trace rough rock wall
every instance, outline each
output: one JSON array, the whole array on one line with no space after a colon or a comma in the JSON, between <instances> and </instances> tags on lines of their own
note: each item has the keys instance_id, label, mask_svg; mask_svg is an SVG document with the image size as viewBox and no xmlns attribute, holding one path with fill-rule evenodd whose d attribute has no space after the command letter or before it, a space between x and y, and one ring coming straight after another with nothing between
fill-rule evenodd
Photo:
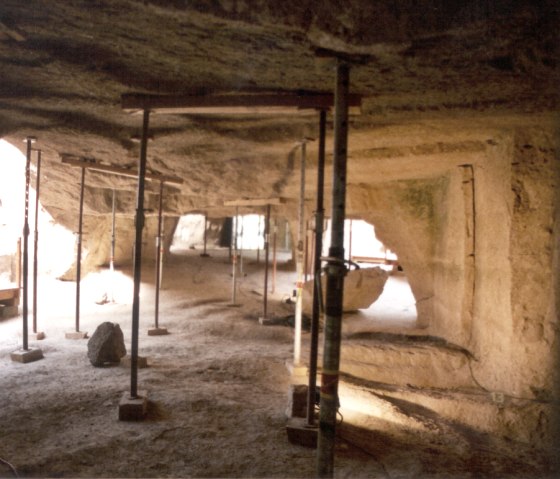
<instances>
[{"instance_id":1,"label":"rough rock wall","mask_svg":"<svg viewBox=\"0 0 560 479\"><path fill-rule=\"evenodd\" d=\"M553 268L554 249L559 239L554 236L555 226L554 222L558 188L560 187L559 176L559 145L556 131L533 128L526 128L515 131L512 167L512 214L510 254L512 269L511 289L512 333L515 350L512 357L513 371L524 371L524 376L512 376L512 385L517 393L549 399L551 392L555 358L554 349L557 345L558 312L555 306L555 287L558 270Z\"/></svg>"},{"instance_id":2,"label":"rough rock wall","mask_svg":"<svg viewBox=\"0 0 560 479\"><path fill-rule=\"evenodd\" d=\"M554 204L558 178L558 148L553 121L549 118L520 118L489 122L475 127L484 134L464 151L393 158L394 175L387 182L380 179L371 182L351 183L348 190L349 212L374 224L381 240L399 255L418 303L418 326L423 327L425 334L439 337L468 351L474 358L472 365L475 380L490 391L502 391L512 395L536 397L551 393L550 363L557 319L553 303L554 272L552 266ZM359 161L353 166L364 172Z\"/></svg>"}]
</instances>

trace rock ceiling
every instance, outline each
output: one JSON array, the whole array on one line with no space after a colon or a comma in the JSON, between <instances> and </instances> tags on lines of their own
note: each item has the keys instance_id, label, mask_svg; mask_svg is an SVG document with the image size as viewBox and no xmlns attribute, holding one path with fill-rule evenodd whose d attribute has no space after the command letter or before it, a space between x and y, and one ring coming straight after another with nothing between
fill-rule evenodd
<instances>
[{"instance_id":1,"label":"rock ceiling","mask_svg":"<svg viewBox=\"0 0 560 479\"><path fill-rule=\"evenodd\" d=\"M43 151L45 181L42 190L43 203L56 213L63 206L76 210L78 171L62 164L62 156L93 158L106 164L136 167L139 145L132 139L140 133L141 117L121 110L121 94L133 92L200 95L214 92L265 91L332 91L335 76L331 63L316 59L317 47L368 55L369 61L351 71L351 92L363 94L363 115L352 120L350 146L352 158L387 160L398 150L412 155L417 148L475 148L482 136L464 128L477 115L551 114L558 106L558 7L556 1L502 1L382 0L378 1L248 0L64 0L4 0L0 5L0 135L23 150L22 138L35 134ZM295 196L298 188L290 186L297 172L296 140L317 134L317 116L224 116L152 115L149 169L182 177L185 185L168 199L167 209L179 213L222 204L225 199L245 197ZM87 213L108 213L110 187L126 191L133 203L134 181L91 173L88 177Z\"/></svg>"}]
</instances>

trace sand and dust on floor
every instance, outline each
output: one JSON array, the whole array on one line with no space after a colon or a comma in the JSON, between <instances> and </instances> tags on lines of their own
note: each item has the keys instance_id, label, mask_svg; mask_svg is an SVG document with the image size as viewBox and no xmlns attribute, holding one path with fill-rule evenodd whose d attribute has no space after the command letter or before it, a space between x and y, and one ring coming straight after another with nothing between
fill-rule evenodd
<instances>
[{"instance_id":1,"label":"sand and dust on floor","mask_svg":"<svg viewBox=\"0 0 560 479\"><path fill-rule=\"evenodd\" d=\"M75 327L75 284L41 277L37 328L47 334L43 341L30 341L30 347L41 347L45 358L25 365L10 361L10 352L21 346L22 317L0 321L0 458L11 463L22 477L316 477L316 451L288 443L285 426L290 376L287 365L293 358L293 329L287 325L261 326L257 318L262 315L263 265L247 257L238 283L237 307L231 307L231 267L225 250L214 251L209 258L201 258L198 250L172 256L165 266L160 302L160 325L170 330L167 336L147 336L154 321L154 264L144 264L141 291L139 353L148 359L149 367L138 371L138 389L148 391L149 405L147 418L139 423L118 421L119 398L130 388L130 369L123 365L103 368L93 367L87 358L87 340L67 340L63 334ZM450 478L494 477L472 473L465 458L434 459L434 447L416 448L377 434L379 454L370 454L340 439L336 446L334 477L403 478L411 477ZM80 330L91 333L104 321L118 322L124 333L126 345L130 351L132 287L131 269L120 269L113 278L106 269L86 276L82 283ZM275 292L269 295L269 314L279 318L293 314L294 306L285 302L296 282L294 271L281 265L278 271ZM13 472L0 460L0 477L12 477ZM503 456L489 452L488 461L505 461ZM304 358L309 335L304 332ZM115 301L97 305L113 295ZM440 447L446 438L434 438Z\"/></svg>"}]
</instances>

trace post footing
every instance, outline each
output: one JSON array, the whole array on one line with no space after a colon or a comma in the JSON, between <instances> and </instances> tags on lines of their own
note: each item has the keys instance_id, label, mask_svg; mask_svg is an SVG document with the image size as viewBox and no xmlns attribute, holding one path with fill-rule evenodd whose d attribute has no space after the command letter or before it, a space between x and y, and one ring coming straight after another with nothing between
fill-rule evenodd
<instances>
[{"instance_id":1,"label":"post footing","mask_svg":"<svg viewBox=\"0 0 560 479\"><path fill-rule=\"evenodd\" d=\"M299 445L310 448L317 448L318 426L308 426L306 418L293 417L289 419L286 428L289 442L296 445Z\"/></svg>"},{"instance_id":2,"label":"post footing","mask_svg":"<svg viewBox=\"0 0 560 479\"><path fill-rule=\"evenodd\" d=\"M291 384L308 384L308 367L302 364L296 365L290 361L286 361L286 366L291 376Z\"/></svg>"},{"instance_id":3,"label":"post footing","mask_svg":"<svg viewBox=\"0 0 560 479\"><path fill-rule=\"evenodd\" d=\"M35 333L29 333L28 338L31 340L42 340L46 338L46 336L44 332L39 332Z\"/></svg>"},{"instance_id":4,"label":"post footing","mask_svg":"<svg viewBox=\"0 0 560 479\"><path fill-rule=\"evenodd\" d=\"M21 349L11 353L10 356L11 360L15 362L26 363L33 362L41 359L44 357L41 349L29 349L25 350Z\"/></svg>"},{"instance_id":5,"label":"post footing","mask_svg":"<svg viewBox=\"0 0 560 479\"><path fill-rule=\"evenodd\" d=\"M157 336L170 334L169 333L167 329L168 328L156 327L147 330L149 331L147 332L148 336Z\"/></svg>"},{"instance_id":6,"label":"post footing","mask_svg":"<svg viewBox=\"0 0 560 479\"><path fill-rule=\"evenodd\" d=\"M205 258L210 257L210 255L206 253L202 253L201 255L200 253L200 257L204 257Z\"/></svg>"},{"instance_id":7,"label":"post footing","mask_svg":"<svg viewBox=\"0 0 560 479\"><path fill-rule=\"evenodd\" d=\"M226 305L228 306L226 307L239 307L242 305L237 303L233 304L235 303L230 303Z\"/></svg>"},{"instance_id":8,"label":"post footing","mask_svg":"<svg viewBox=\"0 0 560 479\"><path fill-rule=\"evenodd\" d=\"M65 332L65 338L75 340L84 339L88 338L88 334L87 332L77 331L73 331L69 332Z\"/></svg>"},{"instance_id":9,"label":"post footing","mask_svg":"<svg viewBox=\"0 0 560 479\"><path fill-rule=\"evenodd\" d=\"M140 421L144 419L147 413L148 400L147 397L147 391L143 390L137 392L137 397L131 397L129 392L123 393L119 405L118 412L120 421Z\"/></svg>"},{"instance_id":10,"label":"post footing","mask_svg":"<svg viewBox=\"0 0 560 479\"><path fill-rule=\"evenodd\" d=\"M269 317L260 317L258 318L259 324L266 326L271 326L285 324L285 319L281 318Z\"/></svg>"}]
</instances>

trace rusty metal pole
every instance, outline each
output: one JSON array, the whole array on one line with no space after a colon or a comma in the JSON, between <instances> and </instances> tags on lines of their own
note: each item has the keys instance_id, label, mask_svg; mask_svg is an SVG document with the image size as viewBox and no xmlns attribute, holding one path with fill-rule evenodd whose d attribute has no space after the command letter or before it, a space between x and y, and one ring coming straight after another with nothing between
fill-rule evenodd
<instances>
[{"instance_id":1,"label":"rusty metal pole","mask_svg":"<svg viewBox=\"0 0 560 479\"><path fill-rule=\"evenodd\" d=\"M75 331L77 334L80 330L80 294L81 272L82 241L83 227L83 216L84 196L85 178L86 168L82 167L81 172L80 198L79 203L79 220L77 236L77 248L76 271L76 296L75 319Z\"/></svg>"},{"instance_id":2,"label":"rusty metal pole","mask_svg":"<svg viewBox=\"0 0 560 479\"><path fill-rule=\"evenodd\" d=\"M38 313L37 309L38 295L38 238L39 234L38 229L39 205L40 189L40 180L41 158L41 150L37 150L36 191L35 206L34 239L34 252L33 275L33 333L37 335L37 321Z\"/></svg>"},{"instance_id":3,"label":"rusty metal pole","mask_svg":"<svg viewBox=\"0 0 560 479\"><path fill-rule=\"evenodd\" d=\"M263 318L267 319L268 287L269 259L269 252L270 220L271 206L269 203L266 207L266 214L264 235L265 261L264 288L263 313Z\"/></svg>"},{"instance_id":4,"label":"rusty metal pole","mask_svg":"<svg viewBox=\"0 0 560 479\"><path fill-rule=\"evenodd\" d=\"M327 271L327 285L323 364L321 385L320 412L317 458L317 476L329 478L334 476L334 455L339 373L343 293L345 271L344 258L344 232L346 188L348 121L349 65L339 59L337 65L334 120L334 144L332 198L332 219L331 242Z\"/></svg>"},{"instance_id":5,"label":"rusty metal pole","mask_svg":"<svg viewBox=\"0 0 560 479\"><path fill-rule=\"evenodd\" d=\"M239 208L236 206L235 223L235 227L231 229L233 229L233 244L232 267L232 299L231 306L237 306L236 300L237 290L237 268L238 250L237 246L238 226L238 218L239 220L238 212Z\"/></svg>"},{"instance_id":6,"label":"rusty metal pole","mask_svg":"<svg viewBox=\"0 0 560 479\"><path fill-rule=\"evenodd\" d=\"M273 223L272 243L273 243L272 250L273 248L273 256L272 263L273 261L272 282L271 293L275 293L276 284L277 262L277 216Z\"/></svg>"},{"instance_id":7,"label":"rusty metal pole","mask_svg":"<svg viewBox=\"0 0 560 479\"><path fill-rule=\"evenodd\" d=\"M29 201L30 179L30 168L32 143L36 141L36 137L27 137L26 140L27 145L26 149L25 186L25 202L24 215L23 238L23 269L22 273L23 277L23 303L22 307L23 327L23 350L29 350L28 343L28 267L29 253L28 249L29 229Z\"/></svg>"},{"instance_id":8,"label":"rusty metal pole","mask_svg":"<svg viewBox=\"0 0 560 479\"><path fill-rule=\"evenodd\" d=\"M156 241L156 261L155 296L155 328L159 330L159 301L161 282L161 244L162 240L161 236L162 230L163 202L164 181L160 181L159 203L158 216L158 227Z\"/></svg>"},{"instance_id":9,"label":"rusty metal pole","mask_svg":"<svg viewBox=\"0 0 560 479\"><path fill-rule=\"evenodd\" d=\"M258 215L258 226L257 230L258 230L257 236L259 240L260 240L261 235L262 231L261 232L262 224L262 215ZM260 264L260 241L258 241L257 242L256 263L257 265ZM266 239L265 237L265 241L266 243ZM265 228L266 230L266 225Z\"/></svg>"},{"instance_id":10,"label":"rusty metal pole","mask_svg":"<svg viewBox=\"0 0 560 479\"><path fill-rule=\"evenodd\" d=\"M115 188L112 191L112 218L111 237L110 260L111 287L111 296L110 300L112 303L116 301L114 299L115 279L114 261L115 255L115 249L116 243L115 239L116 235L116 197Z\"/></svg>"},{"instance_id":11,"label":"rusty metal pole","mask_svg":"<svg viewBox=\"0 0 560 479\"><path fill-rule=\"evenodd\" d=\"M143 112L143 125L139 165L137 196L136 216L135 221L136 230L135 235L134 260L133 273L134 282L133 295L132 322L131 355L131 383L130 398L138 398L137 380L138 372L138 347L139 325L140 299L141 266L142 264L142 234L145 220L144 211L144 195L147 157L147 147L149 123L149 110L145 109Z\"/></svg>"},{"instance_id":12,"label":"rusty metal pole","mask_svg":"<svg viewBox=\"0 0 560 479\"><path fill-rule=\"evenodd\" d=\"M305 138L301 143L300 181L298 222L298 236L296 252L296 262L297 274L296 293L295 324L294 347L294 366L299 366L301 361L301 334L302 326L303 304L304 254L305 198L305 180L306 146Z\"/></svg>"},{"instance_id":13,"label":"rusty metal pole","mask_svg":"<svg viewBox=\"0 0 560 479\"><path fill-rule=\"evenodd\" d=\"M349 221L349 242L348 249L349 247L348 260L351 261L352 261L352 251L353 231L353 221L351 218Z\"/></svg>"},{"instance_id":14,"label":"rusty metal pole","mask_svg":"<svg viewBox=\"0 0 560 479\"><path fill-rule=\"evenodd\" d=\"M320 125L318 151L317 194L315 217L315 244L313 260L313 273L314 277L313 288L312 319L311 323L310 342L309 379L308 385L307 408L307 422L308 426L315 426L315 421L314 414L317 367L319 326L320 306L319 302L320 298L320 293L318 289L321 281L321 259L324 217L324 180L325 158L326 118L327 112L321 109L320 116Z\"/></svg>"},{"instance_id":15,"label":"rusty metal pole","mask_svg":"<svg viewBox=\"0 0 560 479\"><path fill-rule=\"evenodd\" d=\"M307 221L306 220L305 235L304 259L304 282L308 282L309 270L309 236L308 232L309 228L309 222Z\"/></svg>"}]
</instances>

